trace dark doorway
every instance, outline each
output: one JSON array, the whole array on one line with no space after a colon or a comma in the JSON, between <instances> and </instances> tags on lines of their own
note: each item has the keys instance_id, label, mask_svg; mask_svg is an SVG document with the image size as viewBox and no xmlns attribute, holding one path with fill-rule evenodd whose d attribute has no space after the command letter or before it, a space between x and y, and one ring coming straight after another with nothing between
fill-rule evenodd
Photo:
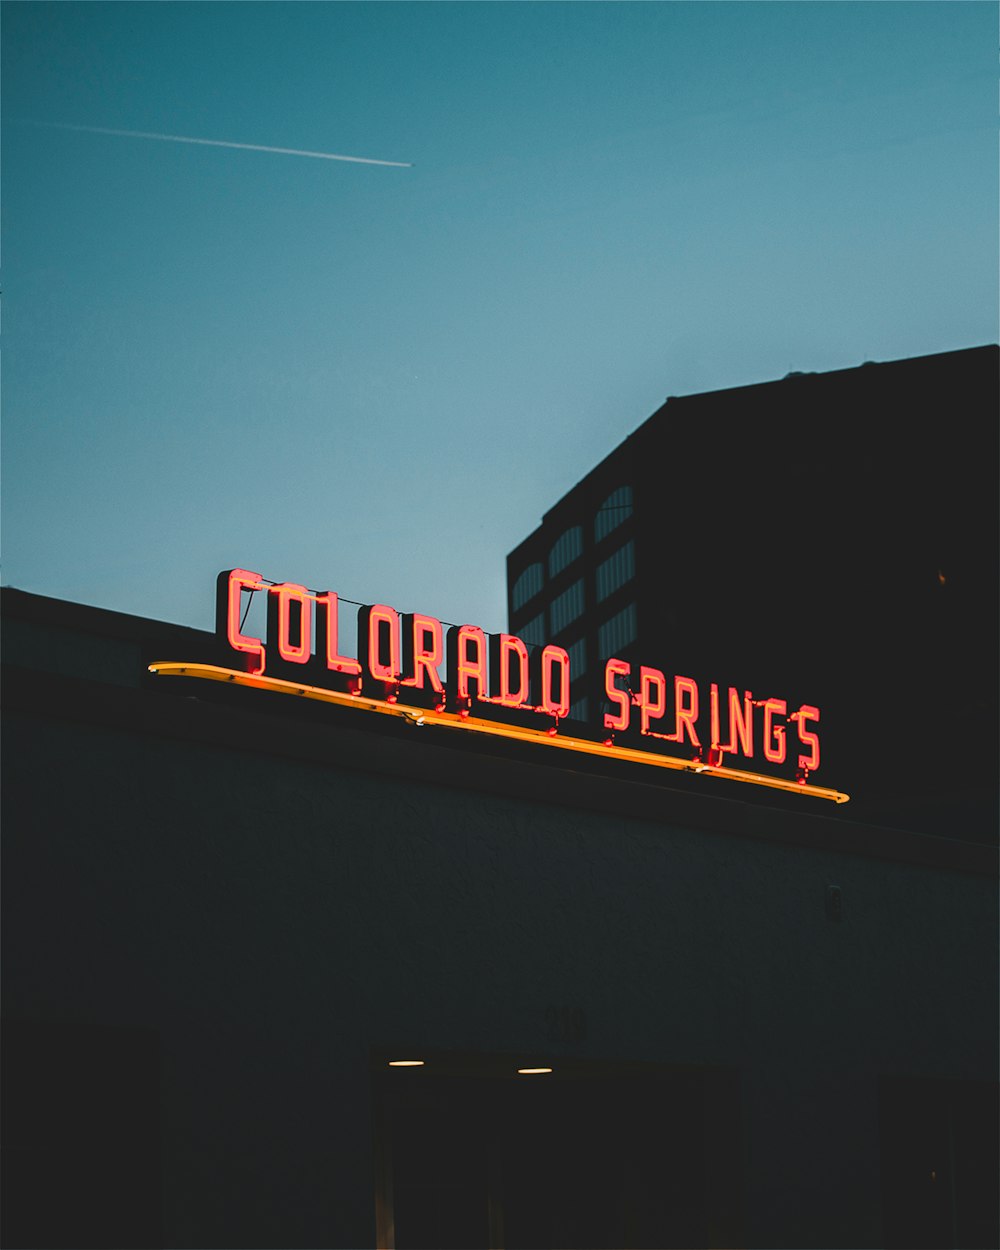
<instances>
[{"instance_id":1,"label":"dark doorway","mask_svg":"<svg viewBox=\"0 0 1000 1250\"><path fill-rule=\"evenodd\" d=\"M998 1119L998 1087L997 1083L885 1077L880 1080L879 1101L884 1239L887 1250L992 1250L1000 1245Z\"/></svg>"},{"instance_id":2,"label":"dark doorway","mask_svg":"<svg viewBox=\"0 0 1000 1250\"><path fill-rule=\"evenodd\" d=\"M380 1149L379 1245L400 1250L488 1247L492 1250L604 1250L612 1247L667 1248L733 1244L737 1237L738 1088L733 1074L701 1069L561 1063L549 1074L518 1075L514 1059L441 1056L419 1068L392 1071L380 1060L376 1078L377 1132Z\"/></svg>"}]
</instances>

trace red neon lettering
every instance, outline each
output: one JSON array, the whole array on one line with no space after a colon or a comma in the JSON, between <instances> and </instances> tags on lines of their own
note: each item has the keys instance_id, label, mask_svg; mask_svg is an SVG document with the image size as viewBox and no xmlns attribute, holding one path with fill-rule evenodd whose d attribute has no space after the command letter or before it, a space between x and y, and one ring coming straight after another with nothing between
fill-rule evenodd
<instances>
[{"instance_id":1,"label":"red neon lettering","mask_svg":"<svg viewBox=\"0 0 1000 1250\"><path fill-rule=\"evenodd\" d=\"M754 754L753 735L753 697L751 692L744 690L742 710L738 691L730 686L728 693L730 733L730 740L726 750L735 753L738 739L741 753L748 758L752 758Z\"/></svg>"},{"instance_id":2,"label":"red neon lettering","mask_svg":"<svg viewBox=\"0 0 1000 1250\"><path fill-rule=\"evenodd\" d=\"M306 663L311 657L311 608L312 598L304 586L291 583L284 583L270 588L270 593L275 596L277 603L277 649L282 660L292 663ZM292 643L292 603L298 606L298 643Z\"/></svg>"},{"instance_id":3,"label":"red neon lettering","mask_svg":"<svg viewBox=\"0 0 1000 1250\"><path fill-rule=\"evenodd\" d=\"M628 729L630 718L630 697L627 691L622 690L614 684L615 677L630 677L630 663L619 659L614 658L607 660L605 670L605 693L609 701L617 705L620 711L617 716L611 713L604 713L604 729L624 731Z\"/></svg>"},{"instance_id":4,"label":"red neon lettering","mask_svg":"<svg viewBox=\"0 0 1000 1250\"><path fill-rule=\"evenodd\" d=\"M492 681L491 692L501 705L509 707L519 707L527 701L529 690L529 658L526 646L520 638L506 634L490 636L490 668ZM516 667L517 674L516 689L511 682L512 670Z\"/></svg>"},{"instance_id":5,"label":"red neon lettering","mask_svg":"<svg viewBox=\"0 0 1000 1250\"><path fill-rule=\"evenodd\" d=\"M693 746L700 747L700 743L695 726L699 710L698 684L692 679L677 675L674 679L675 731L670 739L682 743L686 732ZM684 694L690 698L685 707Z\"/></svg>"},{"instance_id":6,"label":"red neon lettering","mask_svg":"<svg viewBox=\"0 0 1000 1250\"><path fill-rule=\"evenodd\" d=\"M719 745L721 737L719 707L718 686L713 682L710 686L710 745L714 747Z\"/></svg>"},{"instance_id":7,"label":"red neon lettering","mask_svg":"<svg viewBox=\"0 0 1000 1250\"><path fill-rule=\"evenodd\" d=\"M796 717L799 739L802 745L811 749L809 757L798 755L798 767L813 772L819 768L820 758L820 747L818 735L812 731L806 729L804 723L807 719L818 723L820 716L820 710L813 706L802 705Z\"/></svg>"},{"instance_id":8,"label":"red neon lettering","mask_svg":"<svg viewBox=\"0 0 1000 1250\"><path fill-rule=\"evenodd\" d=\"M650 731L650 720L662 718L666 708L666 680L663 673L656 668L640 666L640 732L647 735ZM656 697L651 700L650 695L655 689Z\"/></svg>"},{"instance_id":9,"label":"red neon lettering","mask_svg":"<svg viewBox=\"0 0 1000 1250\"><path fill-rule=\"evenodd\" d=\"M400 675L399 617L396 611L388 605L378 604L362 608L359 614L359 650L364 656L366 666L372 678L378 681L397 682Z\"/></svg>"},{"instance_id":10,"label":"red neon lettering","mask_svg":"<svg viewBox=\"0 0 1000 1250\"><path fill-rule=\"evenodd\" d=\"M488 688L487 671L487 651L484 631L477 626L463 625L449 630L448 641L448 676L449 686L454 696L461 699L486 697ZM470 693L470 681L476 681L474 696Z\"/></svg>"},{"instance_id":11,"label":"red neon lettering","mask_svg":"<svg viewBox=\"0 0 1000 1250\"><path fill-rule=\"evenodd\" d=\"M420 614L406 614L403 618L403 686L423 689L425 673L431 689L439 693L444 690L438 669L444 658L443 630L440 621L435 618Z\"/></svg>"},{"instance_id":12,"label":"red neon lettering","mask_svg":"<svg viewBox=\"0 0 1000 1250\"><path fill-rule=\"evenodd\" d=\"M229 572L227 590L226 635L228 643L235 650L257 658L257 667L247 669L251 674L258 675L263 673L265 668L265 649L261 640L241 634L241 599L243 590L256 591L264 588L263 580L260 574L240 569L234 569Z\"/></svg>"},{"instance_id":13,"label":"red neon lettering","mask_svg":"<svg viewBox=\"0 0 1000 1250\"><path fill-rule=\"evenodd\" d=\"M570 674L570 664L568 654L564 649L553 644L548 644L541 653L541 710L559 718L565 718L569 710ZM553 673L557 666L559 670L559 696L557 701L553 695Z\"/></svg>"},{"instance_id":14,"label":"red neon lettering","mask_svg":"<svg viewBox=\"0 0 1000 1250\"><path fill-rule=\"evenodd\" d=\"M328 670L353 676L362 674L362 667L359 660L339 655L338 619L339 615L338 598L336 592L327 592L316 597L317 631L317 640L321 634L325 634L325 665Z\"/></svg>"},{"instance_id":15,"label":"red neon lettering","mask_svg":"<svg viewBox=\"0 0 1000 1250\"><path fill-rule=\"evenodd\" d=\"M773 715L785 716L787 709L786 701L775 698L768 698L764 704L764 755L768 761L776 763L784 763L787 753L786 732L785 725L773 722Z\"/></svg>"}]
</instances>

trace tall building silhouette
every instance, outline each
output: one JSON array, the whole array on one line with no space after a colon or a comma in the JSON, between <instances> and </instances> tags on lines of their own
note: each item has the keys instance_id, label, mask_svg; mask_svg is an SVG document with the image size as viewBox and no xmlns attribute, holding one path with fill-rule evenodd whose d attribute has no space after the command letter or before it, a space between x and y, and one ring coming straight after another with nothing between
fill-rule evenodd
<instances>
[{"instance_id":1,"label":"tall building silhouette","mask_svg":"<svg viewBox=\"0 0 1000 1250\"><path fill-rule=\"evenodd\" d=\"M995 831L997 768L997 471L998 347L986 346L824 373L793 373L778 381L669 399L545 514L541 525L507 557L509 628L529 643L555 642L568 648L573 679L571 716L599 724L606 709L604 663L611 655L719 685L751 686L756 697L775 694L822 708L824 780L850 790L855 801L838 814L981 838ZM961 829L941 827L961 812Z\"/></svg>"}]
</instances>

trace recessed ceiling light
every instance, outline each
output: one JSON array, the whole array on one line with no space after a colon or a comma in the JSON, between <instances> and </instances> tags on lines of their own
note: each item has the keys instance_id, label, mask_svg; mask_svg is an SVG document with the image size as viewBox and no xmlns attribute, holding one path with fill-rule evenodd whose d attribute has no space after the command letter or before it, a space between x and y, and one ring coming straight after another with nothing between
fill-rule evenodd
<instances>
[{"instance_id":1,"label":"recessed ceiling light","mask_svg":"<svg viewBox=\"0 0 1000 1250\"><path fill-rule=\"evenodd\" d=\"M526 1067L517 1069L518 1074L523 1074L527 1075L534 1074L543 1074L552 1073L553 1069L550 1067Z\"/></svg>"},{"instance_id":2,"label":"recessed ceiling light","mask_svg":"<svg viewBox=\"0 0 1000 1250\"><path fill-rule=\"evenodd\" d=\"M425 1061L413 1059L406 1060L398 1060L390 1061L388 1066L407 1067L424 1066Z\"/></svg>"}]
</instances>

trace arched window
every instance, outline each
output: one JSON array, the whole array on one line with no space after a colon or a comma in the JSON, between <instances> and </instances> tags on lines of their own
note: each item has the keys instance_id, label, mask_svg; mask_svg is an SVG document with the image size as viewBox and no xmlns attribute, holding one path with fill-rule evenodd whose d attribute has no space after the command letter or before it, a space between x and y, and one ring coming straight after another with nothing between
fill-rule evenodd
<instances>
[{"instance_id":1,"label":"arched window","mask_svg":"<svg viewBox=\"0 0 1000 1250\"><path fill-rule=\"evenodd\" d=\"M582 526L573 526L565 531L556 541L550 551L548 559L549 576L553 577L582 555Z\"/></svg>"},{"instance_id":2,"label":"arched window","mask_svg":"<svg viewBox=\"0 0 1000 1250\"><path fill-rule=\"evenodd\" d=\"M610 494L598 510L595 518L594 527L595 541L600 541L626 520L633 513L633 494L631 486L622 486Z\"/></svg>"}]
</instances>

